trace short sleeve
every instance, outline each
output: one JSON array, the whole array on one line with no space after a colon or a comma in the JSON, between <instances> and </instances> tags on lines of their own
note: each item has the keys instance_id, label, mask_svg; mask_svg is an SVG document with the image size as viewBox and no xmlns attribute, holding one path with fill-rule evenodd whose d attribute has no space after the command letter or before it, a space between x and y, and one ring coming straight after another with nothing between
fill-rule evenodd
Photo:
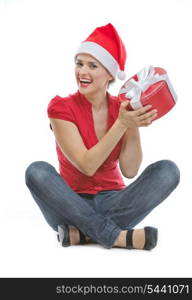
<instances>
[{"instance_id":1,"label":"short sleeve","mask_svg":"<svg viewBox=\"0 0 192 300\"><path fill-rule=\"evenodd\" d=\"M53 118L60 119L76 123L75 120L73 110L70 99L68 98L62 98L59 96L55 96L49 103L48 105L47 112L49 118ZM52 130L51 126L50 124L50 127Z\"/></svg>"}]
</instances>

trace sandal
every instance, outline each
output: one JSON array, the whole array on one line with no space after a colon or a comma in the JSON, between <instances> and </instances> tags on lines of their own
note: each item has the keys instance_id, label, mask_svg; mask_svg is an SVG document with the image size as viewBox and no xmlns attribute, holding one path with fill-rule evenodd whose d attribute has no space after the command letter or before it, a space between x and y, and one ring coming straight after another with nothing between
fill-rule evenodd
<instances>
[{"instance_id":1,"label":"sandal","mask_svg":"<svg viewBox=\"0 0 192 300\"><path fill-rule=\"evenodd\" d=\"M58 225L58 233L57 237L59 242L60 242L61 246L66 247L70 246L71 245L70 238L69 229L69 225L65 224L61 224L63 225ZM79 232L80 238L79 244L85 244L86 241L85 236L78 228Z\"/></svg>"},{"instance_id":2,"label":"sandal","mask_svg":"<svg viewBox=\"0 0 192 300\"><path fill-rule=\"evenodd\" d=\"M144 244L143 250L149 250L153 249L156 245L157 244L158 232L157 228L147 226L149 227L144 227L145 237L145 246ZM133 246L133 242L132 238L134 229L130 229L132 230L128 230L126 238L126 248L129 249L136 249Z\"/></svg>"}]
</instances>

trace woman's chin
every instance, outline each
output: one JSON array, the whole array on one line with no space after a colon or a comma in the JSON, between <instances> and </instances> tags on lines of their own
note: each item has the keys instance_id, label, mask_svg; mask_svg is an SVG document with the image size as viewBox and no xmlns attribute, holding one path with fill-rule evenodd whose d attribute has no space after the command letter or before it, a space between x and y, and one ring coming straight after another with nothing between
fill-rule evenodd
<instances>
[{"instance_id":1,"label":"woman's chin","mask_svg":"<svg viewBox=\"0 0 192 300\"><path fill-rule=\"evenodd\" d=\"M79 90L81 94L85 95L89 95L94 93L94 91L88 88L85 88L79 87Z\"/></svg>"}]
</instances>

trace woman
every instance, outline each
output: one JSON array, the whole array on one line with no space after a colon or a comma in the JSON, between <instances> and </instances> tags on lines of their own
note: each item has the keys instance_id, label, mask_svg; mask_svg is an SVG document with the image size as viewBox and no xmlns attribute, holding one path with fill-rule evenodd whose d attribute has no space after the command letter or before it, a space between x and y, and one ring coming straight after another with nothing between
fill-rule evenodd
<instances>
[{"instance_id":1,"label":"woman","mask_svg":"<svg viewBox=\"0 0 192 300\"><path fill-rule=\"evenodd\" d=\"M124 44L112 24L108 24L94 30L91 34L80 46L75 56L75 73L78 89L76 93L65 98L57 96L52 99L48 106L48 115L56 141L56 147L59 163L60 174L47 162L39 161L31 163L26 171L26 183L33 197L40 208L47 222L58 234L58 238L62 246L82 244L94 241L107 248L118 247L132 249L153 249L157 243L157 229L149 226L141 229L132 229L158 205L175 189L179 182L179 170L174 162L167 160L162 160L149 165L137 179L128 186L124 184L122 175L128 178L132 178L137 175L142 159L142 152L139 133L139 127L150 125L158 112L148 106L132 111L127 110L128 101L121 103L107 92L108 85L117 77L124 80L124 70L126 58L126 52Z\"/></svg>"}]
</instances>

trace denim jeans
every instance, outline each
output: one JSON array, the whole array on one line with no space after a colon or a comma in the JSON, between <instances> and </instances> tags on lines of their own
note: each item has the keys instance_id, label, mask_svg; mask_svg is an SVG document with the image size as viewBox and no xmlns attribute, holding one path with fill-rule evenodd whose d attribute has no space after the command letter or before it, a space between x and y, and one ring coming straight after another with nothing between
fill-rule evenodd
<instances>
[{"instance_id":1,"label":"denim jeans","mask_svg":"<svg viewBox=\"0 0 192 300\"><path fill-rule=\"evenodd\" d=\"M78 194L70 188L63 178L59 175L54 167L48 163L43 161L37 161L30 164L26 170L25 175L26 184L48 223L56 232L58 224L65 224L72 225L79 229L86 235L90 237L96 242L107 248L111 248L115 241L121 230L131 229L141 221L173 191L178 185L180 178L180 172L176 164L169 160L160 160L148 166L137 179L125 188L121 190L107 190L99 192L95 195L85 194Z\"/></svg>"}]
</instances>

